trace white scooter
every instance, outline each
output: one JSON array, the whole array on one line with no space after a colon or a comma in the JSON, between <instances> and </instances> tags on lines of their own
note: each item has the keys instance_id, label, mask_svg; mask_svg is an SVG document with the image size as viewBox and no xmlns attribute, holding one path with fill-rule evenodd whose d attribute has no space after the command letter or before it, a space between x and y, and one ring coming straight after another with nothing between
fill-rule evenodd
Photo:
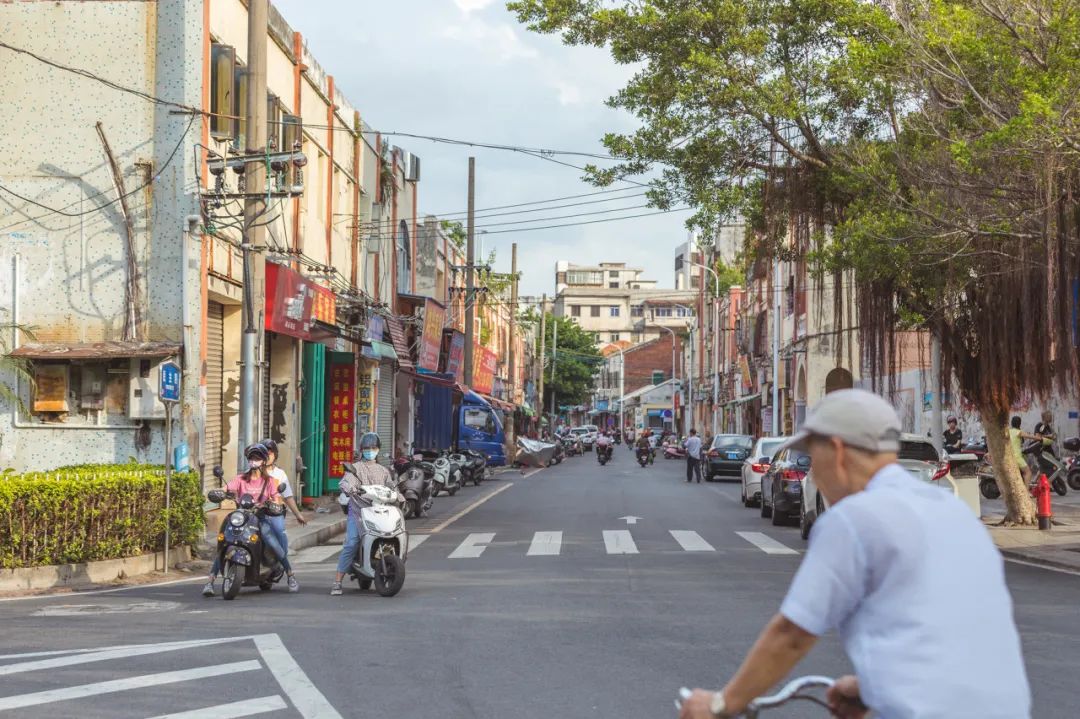
<instances>
[{"instance_id":1,"label":"white scooter","mask_svg":"<svg viewBox=\"0 0 1080 719\"><path fill-rule=\"evenodd\" d=\"M395 596L401 589L405 580L405 564L409 547L409 542L401 507L404 503L404 497L394 489L383 485L367 485L362 487L362 497L373 505L361 509L361 544L357 554L352 560L349 573L352 578L358 580L361 589L366 590L374 583L375 590L383 597Z\"/></svg>"}]
</instances>

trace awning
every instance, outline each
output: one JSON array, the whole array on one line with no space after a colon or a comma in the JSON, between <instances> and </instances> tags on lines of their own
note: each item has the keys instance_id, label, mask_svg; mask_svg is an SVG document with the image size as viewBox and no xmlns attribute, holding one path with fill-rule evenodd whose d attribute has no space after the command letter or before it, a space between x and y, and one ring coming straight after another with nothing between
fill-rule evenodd
<instances>
[{"instance_id":1,"label":"awning","mask_svg":"<svg viewBox=\"0 0 1080 719\"><path fill-rule=\"evenodd\" d=\"M398 317L388 317L387 323L393 346L397 356L397 360L401 369L412 370L416 367L411 358L404 331L401 321Z\"/></svg>"},{"instance_id":2,"label":"awning","mask_svg":"<svg viewBox=\"0 0 1080 719\"><path fill-rule=\"evenodd\" d=\"M417 380L426 382L436 385L450 388L456 391L461 391L460 386L455 382L453 378L443 374L428 373L405 370L402 373L411 377Z\"/></svg>"},{"instance_id":3,"label":"awning","mask_svg":"<svg viewBox=\"0 0 1080 719\"><path fill-rule=\"evenodd\" d=\"M515 409L515 405L505 401L486 395L481 394L481 396L493 406L504 411L513 412Z\"/></svg>"},{"instance_id":4,"label":"awning","mask_svg":"<svg viewBox=\"0 0 1080 719\"><path fill-rule=\"evenodd\" d=\"M9 356L31 359L68 360L138 358L160 358L178 355L182 348L182 344L171 342L108 341L88 343L26 343L11 352Z\"/></svg>"},{"instance_id":5,"label":"awning","mask_svg":"<svg viewBox=\"0 0 1080 719\"><path fill-rule=\"evenodd\" d=\"M362 345L361 355L366 358L378 361L385 360L396 361L398 358L393 346L387 343L376 340L369 340Z\"/></svg>"},{"instance_id":6,"label":"awning","mask_svg":"<svg viewBox=\"0 0 1080 719\"><path fill-rule=\"evenodd\" d=\"M755 393L755 394L739 397L727 403L728 405L735 404L739 404L751 401L760 397L760 393Z\"/></svg>"}]
</instances>

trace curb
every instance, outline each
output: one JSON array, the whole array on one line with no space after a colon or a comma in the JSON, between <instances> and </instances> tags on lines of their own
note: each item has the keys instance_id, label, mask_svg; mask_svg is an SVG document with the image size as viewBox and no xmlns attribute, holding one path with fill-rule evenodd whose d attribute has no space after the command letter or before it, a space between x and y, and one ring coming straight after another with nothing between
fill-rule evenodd
<instances>
[{"instance_id":1,"label":"curb","mask_svg":"<svg viewBox=\"0 0 1080 719\"><path fill-rule=\"evenodd\" d=\"M164 552L159 551L135 556L73 564L51 565L5 570L0 574L0 592L19 592L58 589L74 589L108 583L161 570L164 566ZM189 547L185 545L170 548L170 562L172 566L189 561L192 555Z\"/></svg>"},{"instance_id":2,"label":"curb","mask_svg":"<svg viewBox=\"0 0 1080 719\"><path fill-rule=\"evenodd\" d=\"M1062 571L1066 571L1072 573L1080 573L1080 564L1073 564L1039 556L1033 556L1027 553L1010 549L999 549L999 551L1006 560L1010 560L1047 569Z\"/></svg>"},{"instance_id":3,"label":"curb","mask_svg":"<svg viewBox=\"0 0 1080 719\"><path fill-rule=\"evenodd\" d=\"M347 516L341 513L341 518L313 529L307 529L301 534L294 534L289 536L289 551L290 555L297 551L315 546L325 542L333 537L345 532L347 525Z\"/></svg>"}]
</instances>

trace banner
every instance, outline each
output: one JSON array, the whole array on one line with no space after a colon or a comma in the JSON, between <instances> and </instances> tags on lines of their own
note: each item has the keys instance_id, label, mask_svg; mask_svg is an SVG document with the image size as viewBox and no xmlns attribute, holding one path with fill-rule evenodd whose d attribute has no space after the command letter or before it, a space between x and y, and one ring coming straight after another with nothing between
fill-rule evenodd
<instances>
[{"instance_id":1,"label":"banner","mask_svg":"<svg viewBox=\"0 0 1080 719\"><path fill-rule=\"evenodd\" d=\"M335 324L336 308L335 294L330 290L315 284L290 268L271 262L267 262L265 272L266 293L265 306L265 329L309 341L315 341L324 337L326 333L315 334L312 330L312 323L316 319L328 324Z\"/></svg>"},{"instance_id":2,"label":"banner","mask_svg":"<svg viewBox=\"0 0 1080 719\"><path fill-rule=\"evenodd\" d=\"M464 355L465 337L463 333L455 330L452 334L449 344L445 373L452 375L457 383L463 382L464 376Z\"/></svg>"},{"instance_id":3,"label":"banner","mask_svg":"<svg viewBox=\"0 0 1080 719\"><path fill-rule=\"evenodd\" d=\"M353 461L354 436L353 415L353 400L356 390L355 367L351 362L347 364L333 364L329 366L329 406L327 414L327 477L341 477L343 473L341 463Z\"/></svg>"},{"instance_id":4,"label":"banner","mask_svg":"<svg viewBox=\"0 0 1080 719\"><path fill-rule=\"evenodd\" d=\"M426 298L425 303L424 321L417 365L420 369L429 370L434 372L438 371L443 326L445 321L446 311L442 305L431 298Z\"/></svg>"},{"instance_id":5,"label":"banner","mask_svg":"<svg viewBox=\"0 0 1080 719\"><path fill-rule=\"evenodd\" d=\"M490 395L493 389L497 368L498 358L495 352L483 347L477 346L474 351L473 390L479 393Z\"/></svg>"}]
</instances>

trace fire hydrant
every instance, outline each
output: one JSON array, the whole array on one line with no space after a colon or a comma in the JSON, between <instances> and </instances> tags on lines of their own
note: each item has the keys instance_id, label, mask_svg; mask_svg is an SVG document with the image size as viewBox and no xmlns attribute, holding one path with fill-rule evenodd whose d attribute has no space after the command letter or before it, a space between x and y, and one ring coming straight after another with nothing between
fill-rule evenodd
<instances>
[{"instance_id":1,"label":"fire hydrant","mask_svg":"<svg viewBox=\"0 0 1080 719\"><path fill-rule=\"evenodd\" d=\"M1037 509L1038 526L1040 530L1050 530L1052 526L1051 488L1045 473L1042 473L1032 489L1032 494L1036 501Z\"/></svg>"}]
</instances>

